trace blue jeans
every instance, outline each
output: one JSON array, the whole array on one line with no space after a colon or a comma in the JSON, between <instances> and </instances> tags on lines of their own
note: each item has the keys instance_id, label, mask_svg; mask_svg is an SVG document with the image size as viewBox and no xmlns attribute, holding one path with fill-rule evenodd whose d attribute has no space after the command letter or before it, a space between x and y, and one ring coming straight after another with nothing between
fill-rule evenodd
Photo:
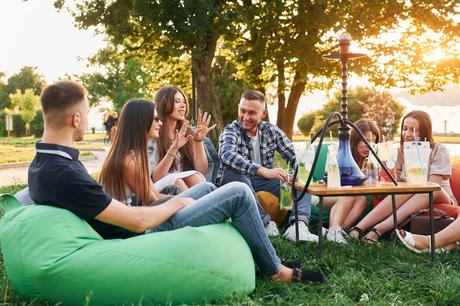
<instances>
[{"instance_id":1,"label":"blue jeans","mask_svg":"<svg viewBox=\"0 0 460 306\"><path fill-rule=\"evenodd\" d=\"M265 231L264 227L257 209L257 204L252 192L247 186L238 182L233 182L215 190L215 186L209 183L201 183L180 194L179 197L190 197L194 198L203 195L192 204L180 210L165 222L152 230L152 232L167 231L189 226L196 227L206 225L219 223L230 218L232 223L240 233L248 244L255 262L263 274L268 275L272 275L278 272L281 266L281 262L274 249Z\"/></svg>"},{"instance_id":2,"label":"blue jeans","mask_svg":"<svg viewBox=\"0 0 460 306\"><path fill-rule=\"evenodd\" d=\"M244 183L250 187L254 194L260 191L266 191L271 193L280 199L280 181L277 179L268 179L261 176L255 176L244 174L231 168L227 167L224 171L220 181L222 186L227 183L236 181ZM302 199L298 203L298 220L303 222L307 225L309 224L311 209L311 194L306 193ZM257 200L260 215L264 224L267 224L271 219L270 215L266 212ZM290 225L294 223L295 217L293 213L291 213L289 220ZM297 196L299 196L301 192L297 190Z\"/></svg>"}]
</instances>

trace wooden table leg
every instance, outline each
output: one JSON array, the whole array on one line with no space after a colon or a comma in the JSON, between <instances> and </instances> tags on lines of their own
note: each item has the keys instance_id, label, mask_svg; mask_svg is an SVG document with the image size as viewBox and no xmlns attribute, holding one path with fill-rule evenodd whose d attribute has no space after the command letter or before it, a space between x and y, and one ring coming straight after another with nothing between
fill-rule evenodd
<instances>
[{"instance_id":1,"label":"wooden table leg","mask_svg":"<svg viewBox=\"0 0 460 306\"><path fill-rule=\"evenodd\" d=\"M323 204L323 197L321 196L319 196L319 204L318 202L319 207L318 226L318 239L319 237L318 246L318 257L321 258L322 254L322 239L323 241L322 232L322 222Z\"/></svg>"},{"instance_id":2,"label":"wooden table leg","mask_svg":"<svg viewBox=\"0 0 460 306\"><path fill-rule=\"evenodd\" d=\"M431 192L429 192L429 200L430 220L430 230L431 236L430 234L431 244L431 254L432 264L435 262L436 258L436 254L435 249L436 251L435 240L435 232L434 225L433 206L433 193Z\"/></svg>"},{"instance_id":3,"label":"wooden table leg","mask_svg":"<svg viewBox=\"0 0 460 306\"><path fill-rule=\"evenodd\" d=\"M392 204L392 211L393 217L394 229L396 230L398 229L397 214L395 195L396 194L391 194Z\"/></svg>"}]
</instances>

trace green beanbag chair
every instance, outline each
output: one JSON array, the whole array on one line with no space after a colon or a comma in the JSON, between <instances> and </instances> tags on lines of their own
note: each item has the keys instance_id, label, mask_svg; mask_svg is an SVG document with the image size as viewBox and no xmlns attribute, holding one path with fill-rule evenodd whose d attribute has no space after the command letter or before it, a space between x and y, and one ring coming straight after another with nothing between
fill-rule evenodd
<instances>
[{"instance_id":1,"label":"green beanbag chair","mask_svg":"<svg viewBox=\"0 0 460 306\"><path fill-rule=\"evenodd\" d=\"M148 234L126 239L103 240L85 221L67 210L44 205L21 205L12 195L0 195L0 204L6 212L0 222L0 239L6 273L17 292L26 297L50 300L68 305L83 305L88 298L91 305L105 305L151 303L159 304L202 303L223 299L232 294L245 295L253 291L255 287L255 273L254 264L250 250L245 241L230 223L223 223L195 228L189 227L167 232Z\"/></svg>"}]
</instances>

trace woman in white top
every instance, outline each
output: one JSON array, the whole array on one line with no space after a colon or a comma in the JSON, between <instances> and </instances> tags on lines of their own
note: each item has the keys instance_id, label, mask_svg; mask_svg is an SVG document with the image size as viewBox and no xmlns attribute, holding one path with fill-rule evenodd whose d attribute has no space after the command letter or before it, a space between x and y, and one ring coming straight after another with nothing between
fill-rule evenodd
<instances>
[{"instance_id":1,"label":"woman in white top","mask_svg":"<svg viewBox=\"0 0 460 306\"><path fill-rule=\"evenodd\" d=\"M205 181L204 175L208 169L208 161L203 141L205 137L216 125L209 127L211 116L206 113L198 117L197 124L197 128L192 132L186 120L186 116L189 110L187 99L183 91L177 87L170 86L163 87L155 94L155 102L160 120L163 122L163 127L159 133L159 137L156 141L155 147L155 157L156 165L152 175L153 182L158 182L162 177L166 181L168 173L181 172L185 170L197 170L194 172L187 172L185 177L182 175L174 175L175 183L183 189L186 189L201 182Z\"/></svg>"},{"instance_id":2,"label":"woman in white top","mask_svg":"<svg viewBox=\"0 0 460 306\"><path fill-rule=\"evenodd\" d=\"M440 184L442 189L433 193L434 202L450 203L458 205L450 187L449 179L451 175L451 165L448 151L445 146L435 143L433 139L431 119L427 113L422 111L412 111L405 115L402 121L401 127L400 148L396 164L397 174L397 180L402 182L406 180L403 174L404 157L402 148L404 142L411 141L415 141L415 137L430 142L431 152L428 169L428 181ZM356 237L367 229L367 233L362 240L371 243L376 243L382 234L394 228L392 213L392 207L391 196L387 196L363 219L360 221L350 234ZM405 194L401 195L396 195L397 222L400 223L416 212L429 206L428 194Z\"/></svg>"}]
</instances>

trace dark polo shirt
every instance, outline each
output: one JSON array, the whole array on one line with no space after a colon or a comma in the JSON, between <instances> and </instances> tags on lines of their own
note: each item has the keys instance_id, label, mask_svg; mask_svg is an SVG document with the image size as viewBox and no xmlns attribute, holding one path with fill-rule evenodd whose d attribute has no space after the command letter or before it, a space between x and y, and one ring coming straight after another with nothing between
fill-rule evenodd
<instances>
[{"instance_id":1,"label":"dark polo shirt","mask_svg":"<svg viewBox=\"0 0 460 306\"><path fill-rule=\"evenodd\" d=\"M90 225L96 231L105 239L124 238L135 236L136 234L125 229L96 220L95 217L105 209L111 202L112 198L104 192L103 187L89 175L86 169L78 159L79 153L77 149L59 145L37 142L36 145L36 155L29 167L28 176L28 183L30 195L33 201L40 204L45 204L66 209L87 221Z\"/></svg>"}]
</instances>

